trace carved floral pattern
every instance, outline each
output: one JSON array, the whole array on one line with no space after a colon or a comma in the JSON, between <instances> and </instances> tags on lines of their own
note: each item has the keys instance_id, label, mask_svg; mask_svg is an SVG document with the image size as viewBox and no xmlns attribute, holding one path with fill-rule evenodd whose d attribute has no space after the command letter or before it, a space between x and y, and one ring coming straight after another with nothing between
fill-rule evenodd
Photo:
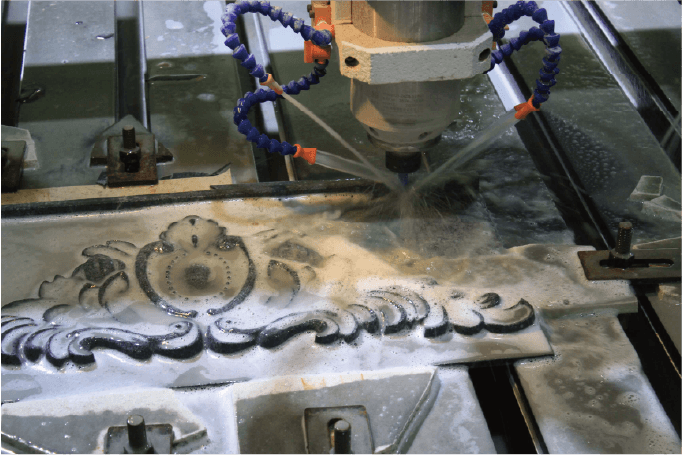
<instances>
[{"instance_id":1,"label":"carved floral pattern","mask_svg":"<svg viewBox=\"0 0 682 455\"><path fill-rule=\"evenodd\" d=\"M54 280L42 282L37 298L12 302L2 307L2 364L19 365L39 361L42 356L58 368L68 361L81 365L95 363L94 348L120 351L133 359L145 360L154 355L177 359L192 358L207 349L220 354L234 354L253 347L274 348L301 333L313 331L316 343L353 342L363 331L380 336L392 336L422 326L425 338L436 338L453 330L462 335L473 335L480 332L511 333L532 325L535 318L533 307L523 299L512 305L505 305L498 294L488 293L465 305L458 305L457 314L448 314L443 303L426 301L421 295L407 288L391 286L369 292L356 302L331 310L291 311L284 315L274 312L269 323L255 326L232 320L230 311L248 302L258 278L257 269L242 238L229 235L215 221L189 216L170 225L158 240L139 248L129 242L113 241L86 248L82 253L88 260L74 269L70 277L55 276ZM300 274L315 274L314 268L323 266L324 258L314 250L288 238L264 252L270 256L264 280L280 289L286 289L284 306L294 300L302 288ZM462 294L452 293L451 301L466 300Z\"/></svg>"}]
</instances>

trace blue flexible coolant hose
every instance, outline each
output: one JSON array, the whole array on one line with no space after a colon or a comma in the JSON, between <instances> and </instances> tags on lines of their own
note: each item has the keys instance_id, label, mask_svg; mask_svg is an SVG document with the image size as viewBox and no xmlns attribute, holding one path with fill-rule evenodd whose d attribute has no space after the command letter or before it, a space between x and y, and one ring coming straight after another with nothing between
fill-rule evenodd
<instances>
[{"instance_id":1,"label":"blue flexible coolant hose","mask_svg":"<svg viewBox=\"0 0 682 455\"><path fill-rule=\"evenodd\" d=\"M223 23L220 31L226 36L225 45L233 50L233 57L239 60L243 66L249 70L251 75L257 78L263 83L267 81L268 76L264 69L240 42L236 29L236 20L239 15L249 12L258 13L280 23L285 27L290 27L296 33L300 33L304 40L309 41L316 45L322 46L329 45L332 39L331 31L325 30L317 30L310 26L304 24L304 20L294 17L291 13L283 12L281 7L271 6L269 1L253 0L248 1L240 0L227 6L221 18ZM281 143L262 134L248 121L247 116L249 110L253 105L267 101L273 101L283 97L271 90L258 89L255 93L247 92L243 98L239 99L234 111L233 121L238 127L238 131L246 136L247 140L256 143L257 147L268 149L271 153L275 152L285 155L292 155L297 151L294 146L285 141ZM309 75L301 77L298 81L292 81L282 87L283 91L290 95L298 94L302 90L308 90L310 86L318 84L321 77L325 76L328 62L316 64L315 68Z\"/></svg>"},{"instance_id":2,"label":"blue flexible coolant hose","mask_svg":"<svg viewBox=\"0 0 682 455\"><path fill-rule=\"evenodd\" d=\"M550 88L556 84L555 76L559 73L558 65L562 50L559 44L560 35L554 32L554 21L548 19L546 9L538 7L536 1L519 1L494 15L488 26L493 35L493 39L499 44L505 33L504 27L524 16L531 17L540 27L533 27L527 31L522 31L517 38L512 38L508 44L501 45L499 50L494 51L491 56L491 70L506 57L512 54L512 52L533 41L541 41L545 43L547 55L543 60L543 67L540 71L540 79L537 79L532 103L535 108L539 108L541 104L548 100L550 93Z\"/></svg>"},{"instance_id":3,"label":"blue flexible coolant hose","mask_svg":"<svg viewBox=\"0 0 682 455\"><path fill-rule=\"evenodd\" d=\"M500 44L500 49L493 52L491 56L491 70L506 57L530 42L541 41L545 42L547 55L543 60L543 67L540 71L540 79L537 79L532 104L536 109L549 98L550 88L556 84L555 76L559 73L558 65L561 53L559 42L560 35L554 32L554 21L548 20L546 9L538 7L535 1L521 1L495 14L488 25L494 40ZM285 27L291 27L295 33L300 33L305 40L321 46L330 45L332 37L328 30L316 30L291 14L283 11L281 7L272 7L268 1L260 0L240 0L227 6L222 18L223 25L220 30L226 36L225 45L233 50L233 56L261 82L266 82L268 76L263 68L241 43L235 31L237 17L248 12L259 13L281 23ZM234 111L233 121L238 127L238 131L246 136L247 140L256 143L256 147L268 149L272 153L276 152L285 155L292 155L297 151L294 146L285 141L281 143L262 134L247 119L248 110L255 104L275 100L283 97L270 90L258 89L255 93L247 92L244 97L239 99ZM297 82L293 80L281 88L286 94L294 95L319 83L320 78L326 74L327 63L317 63L313 71L309 75L301 77ZM518 38L512 38L508 44L501 44L500 40L504 37L505 32L504 27L525 16L530 17L541 26L520 33Z\"/></svg>"}]
</instances>

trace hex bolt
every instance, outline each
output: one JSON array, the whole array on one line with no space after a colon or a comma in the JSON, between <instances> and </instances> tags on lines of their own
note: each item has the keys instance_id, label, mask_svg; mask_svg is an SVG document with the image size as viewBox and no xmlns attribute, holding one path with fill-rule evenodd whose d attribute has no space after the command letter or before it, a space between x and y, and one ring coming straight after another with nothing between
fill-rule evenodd
<instances>
[{"instance_id":1,"label":"hex bolt","mask_svg":"<svg viewBox=\"0 0 682 455\"><path fill-rule=\"evenodd\" d=\"M339 420L334 423L333 428L333 432L334 454L351 454L351 426L347 421L343 420Z\"/></svg>"},{"instance_id":2,"label":"hex bolt","mask_svg":"<svg viewBox=\"0 0 682 455\"><path fill-rule=\"evenodd\" d=\"M122 130L123 142L123 147L127 149L133 149L137 146L136 141L135 130L134 126L130 125L125 125Z\"/></svg>"},{"instance_id":3,"label":"hex bolt","mask_svg":"<svg viewBox=\"0 0 682 455\"><path fill-rule=\"evenodd\" d=\"M634 255L630 252L632 236L632 223L628 222L620 222L616 239L615 247L610 251L608 263L610 267L623 269L629 267L634 259Z\"/></svg>"},{"instance_id":4,"label":"hex bolt","mask_svg":"<svg viewBox=\"0 0 682 455\"><path fill-rule=\"evenodd\" d=\"M620 254L629 254L631 245L632 233L632 223L628 222L620 222L619 224L616 242L615 251Z\"/></svg>"},{"instance_id":5,"label":"hex bolt","mask_svg":"<svg viewBox=\"0 0 682 455\"><path fill-rule=\"evenodd\" d=\"M136 141L135 128L131 125L125 125L122 130L123 145L119 151L119 160L124 163L124 170L128 173L134 173L140 170L141 151Z\"/></svg>"},{"instance_id":6,"label":"hex bolt","mask_svg":"<svg viewBox=\"0 0 682 455\"><path fill-rule=\"evenodd\" d=\"M139 415L130 415L127 420L128 438L129 445L132 450L132 453L140 454L147 453L154 453L152 445L148 443L147 438L146 426L143 417Z\"/></svg>"}]
</instances>

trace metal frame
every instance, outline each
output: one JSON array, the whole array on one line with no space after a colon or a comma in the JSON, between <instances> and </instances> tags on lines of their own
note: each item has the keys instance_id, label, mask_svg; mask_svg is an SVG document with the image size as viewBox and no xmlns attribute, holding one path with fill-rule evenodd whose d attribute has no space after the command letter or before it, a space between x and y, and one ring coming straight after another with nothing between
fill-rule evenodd
<instances>
[{"instance_id":1,"label":"metal frame","mask_svg":"<svg viewBox=\"0 0 682 455\"><path fill-rule=\"evenodd\" d=\"M179 203L229 199L272 197L278 198L309 194L348 193L371 193L379 195L388 191L382 184L360 179L329 182L323 181L271 182L252 184L239 184L215 186L209 191L198 191L170 194L154 194L124 197L51 202L40 202L23 204L3 205L0 213L3 218L20 218L38 216L70 214L114 210L126 210L152 206L159 206Z\"/></svg>"}]
</instances>

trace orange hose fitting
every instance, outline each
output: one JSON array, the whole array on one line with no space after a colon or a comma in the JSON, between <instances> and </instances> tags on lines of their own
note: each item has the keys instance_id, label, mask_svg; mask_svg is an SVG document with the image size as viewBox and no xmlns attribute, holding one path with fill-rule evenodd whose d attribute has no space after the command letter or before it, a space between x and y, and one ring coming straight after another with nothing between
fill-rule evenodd
<instances>
[{"instance_id":1,"label":"orange hose fitting","mask_svg":"<svg viewBox=\"0 0 682 455\"><path fill-rule=\"evenodd\" d=\"M260 85L266 86L273 90L276 94L281 95L283 94L283 90L281 86L275 81L272 75L273 74L268 74L268 79L264 82L260 82Z\"/></svg>"},{"instance_id":2,"label":"orange hose fitting","mask_svg":"<svg viewBox=\"0 0 682 455\"><path fill-rule=\"evenodd\" d=\"M303 157L310 165L315 164L317 148L303 148L298 144L294 144L297 150L295 154L294 153L294 158Z\"/></svg>"},{"instance_id":3,"label":"orange hose fitting","mask_svg":"<svg viewBox=\"0 0 682 455\"><path fill-rule=\"evenodd\" d=\"M316 60L330 60L331 56L331 45L323 46L314 45L311 41L304 41L304 63L312 63ZM332 36L332 40L335 36L335 26L322 21L320 21L313 27L317 30L329 30Z\"/></svg>"},{"instance_id":4,"label":"orange hose fitting","mask_svg":"<svg viewBox=\"0 0 682 455\"><path fill-rule=\"evenodd\" d=\"M539 111L539 108L534 107L532 103L534 96L530 96L532 97L526 102L518 105L513 108L518 112L515 114L515 118L519 120L523 120L532 112Z\"/></svg>"},{"instance_id":5,"label":"orange hose fitting","mask_svg":"<svg viewBox=\"0 0 682 455\"><path fill-rule=\"evenodd\" d=\"M314 44L310 41L304 41L304 63L312 63L316 60L329 60L331 57L331 46L318 46Z\"/></svg>"},{"instance_id":6,"label":"orange hose fitting","mask_svg":"<svg viewBox=\"0 0 682 455\"><path fill-rule=\"evenodd\" d=\"M492 15L486 12L485 11L485 5L484 7L484 11L482 14L483 18L487 25L488 24L493 20L493 19ZM495 50L496 48L496 44L494 41L492 44L492 49ZM508 25L504 27L505 30L509 30L509 26ZM492 1L488 3L491 3L491 10L492 8ZM484 4L488 2L483 2Z\"/></svg>"},{"instance_id":7,"label":"orange hose fitting","mask_svg":"<svg viewBox=\"0 0 682 455\"><path fill-rule=\"evenodd\" d=\"M484 21L488 24L493 20L493 16L485 12L482 13L482 14ZM505 25L504 30L509 30L509 26L507 25Z\"/></svg>"}]
</instances>

